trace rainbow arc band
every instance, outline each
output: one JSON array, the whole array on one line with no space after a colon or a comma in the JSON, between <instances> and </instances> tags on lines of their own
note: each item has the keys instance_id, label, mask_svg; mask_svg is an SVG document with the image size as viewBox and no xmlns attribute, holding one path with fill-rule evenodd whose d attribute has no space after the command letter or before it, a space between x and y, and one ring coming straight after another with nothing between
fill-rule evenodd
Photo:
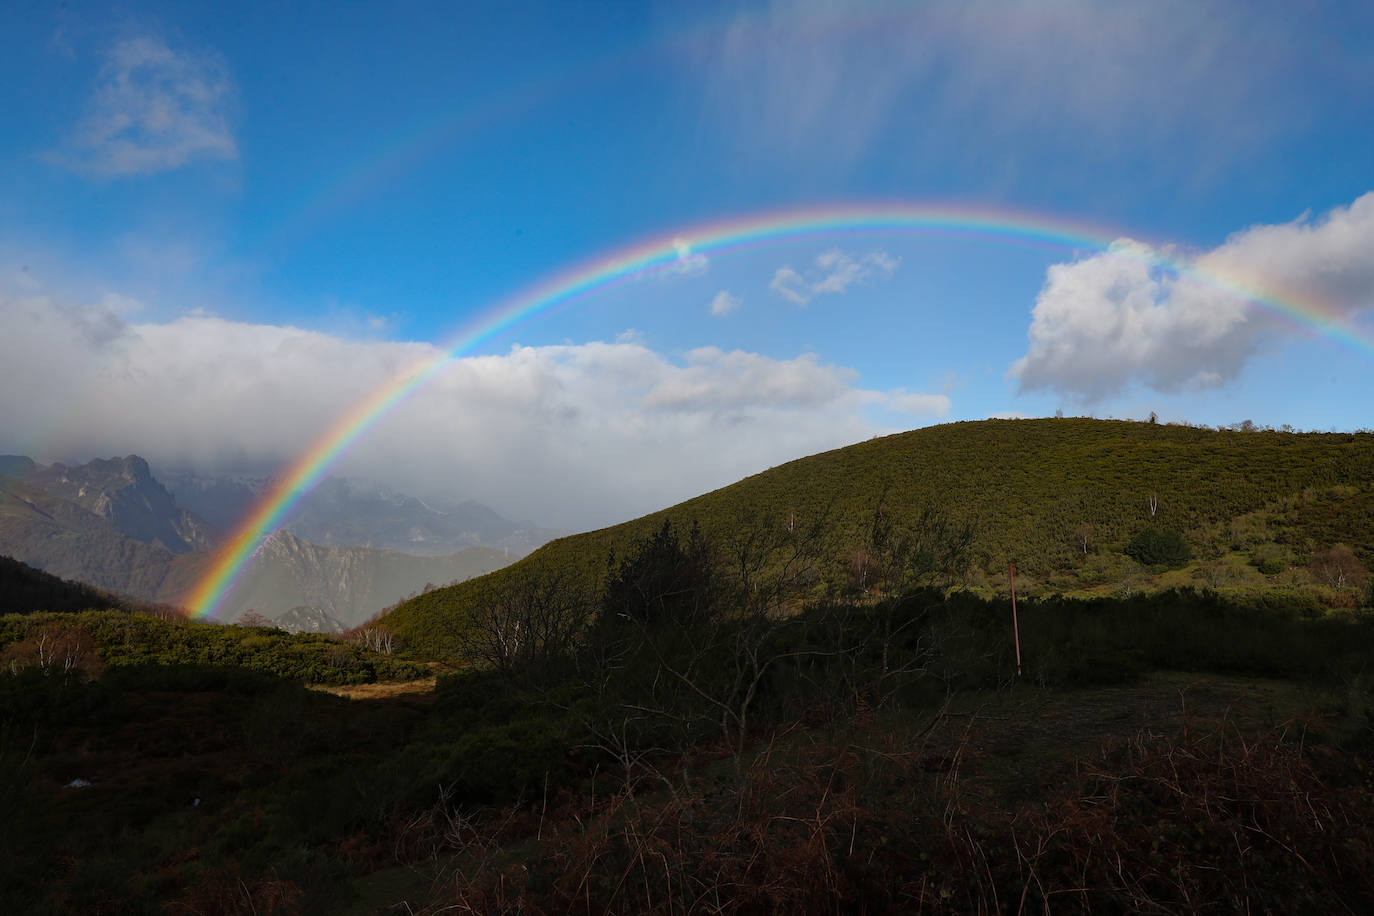
<instances>
[{"instance_id":1,"label":"rainbow arc band","mask_svg":"<svg viewBox=\"0 0 1374 916\"><path fill-rule=\"evenodd\" d=\"M1198 270L1187 260L1146 245L1116 245L1120 235L1055 217L967 206L885 202L826 206L760 213L684 228L632 244L550 276L495 305L461 328L436 357L411 367L341 414L328 430L290 465L214 555L208 569L188 594L187 606L196 618L213 617L260 544L280 523L296 502L325 476L337 459L380 418L451 363L490 337L535 316L656 271L671 271L687 245L693 255L739 250L789 239L843 235L921 234L982 239L1005 244L1098 252L1110 250L1192 279L1368 353L1374 353L1374 341L1339 319L1333 310L1312 297Z\"/></svg>"}]
</instances>

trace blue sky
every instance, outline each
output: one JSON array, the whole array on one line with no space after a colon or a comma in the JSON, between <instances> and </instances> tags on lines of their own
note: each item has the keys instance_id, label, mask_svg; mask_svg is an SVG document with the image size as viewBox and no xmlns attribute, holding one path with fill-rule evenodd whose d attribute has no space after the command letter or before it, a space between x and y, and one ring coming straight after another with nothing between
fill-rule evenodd
<instances>
[{"instance_id":1,"label":"blue sky","mask_svg":"<svg viewBox=\"0 0 1374 916\"><path fill-rule=\"evenodd\" d=\"M338 466L428 494L484 500L502 511L572 528L615 522L810 452L917 425L1001 415L1071 414L1342 429L1367 427L1374 370L1374 88L1374 11L1365 3L999 3L587 3L275 5L236 11L223 5L31 3L9 13L0 53L0 303L7 331L0 345L0 450L65 461L137 450L158 465L270 472L307 447L336 416L505 298L583 260L698 224L770 211L862 201L970 206L1097 228L1114 252L925 234L835 233L705 254L688 250L686 269L622 284L494 336L371 429ZM1139 251L1321 305L1345 338L1306 329L1217 289L1145 269Z\"/></svg>"}]
</instances>

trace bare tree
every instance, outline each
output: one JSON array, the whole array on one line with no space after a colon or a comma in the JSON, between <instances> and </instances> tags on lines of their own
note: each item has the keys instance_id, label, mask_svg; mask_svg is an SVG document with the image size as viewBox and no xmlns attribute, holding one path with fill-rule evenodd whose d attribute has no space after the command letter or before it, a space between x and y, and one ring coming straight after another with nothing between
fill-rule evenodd
<instances>
[{"instance_id":1,"label":"bare tree","mask_svg":"<svg viewBox=\"0 0 1374 916\"><path fill-rule=\"evenodd\" d=\"M91 675L97 675L105 670L92 636L83 626L50 622L39 627L26 639L12 644L0 654L0 666L12 674L24 668L37 667L45 673L66 672L79 669Z\"/></svg>"},{"instance_id":2,"label":"bare tree","mask_svg":"<svg viewBox=\"0 0 1374 916\"><path fill-rule=\"evenodd\" d=\"M1155 491L1148 494L1147 505L1151 517L1156 516L1158 509L1158 495Z\"/></svg>"},{"instance_id":3,"label":"bare tree","mask_svg":"<svg viewBox=\"0 0 1374 916\"><path fill-rule=\"evenodd\" d=\"M269 628L277 626L272 620L265 615L254 609L248 609L241 614L235 622L236 626L255 628Z\"/></svg>"},{"instance_id":4,"label":"bare tree","mask_svg":"<svg viewBox=\"0 0 1374 916\"><path fill-rule=\"evenodd\" d=\"M1368 572L1349 546L1338 544L1312 554L1309 568L1317 579L1335 588L1364 586L1368 580Z\"/></svg>"},{"instance_id":5,"label":"bare tree","mask_svg":"<svg viewBox=\"0 0 1374 916\"><path fill-rule=\"evenodd\" d=\"M770 512L757 514L741 507L734 521L717 541L721 570L734 603L748 613L770 612L794 601L820 578L820 565L828 549L831 513L828 508L816 513L809 519L799 519L796 509L791 507L781 519Z\"/></svg>"},{"instance_id":6,"label":"bare tree","mask_svg":"<svg viewBox=\"0 0 1374 916\"><path fill-rule=\"evenodd\" d=\"M385 655L392 655L397 645L397 638L393 630L385 624L371 622L346 633L345 637L370 650Z\"/></svg>"},{"instance_id":7,"label":"bare tree","mask_svg":"<svg viewBox=\"0 0 1374 916\"><path fill-rule=\"evenodd\" d=\"M536 677L552 663L570 656L587 627L593 607L587 575L567 568L526 568L512 572L478 592L472 613L460 619L452 619L449 628L461 657L470 663L486 666L507 673L519 672Z\"/></svg>"},{"instance_id":8,"label":"bare tree","mask_svg":"<svg viewBox=\"0 0 1374 916\"><path fill-rule=\"evenodd\" d=\"M1085 523L1075 529L1075 540L1081 551L1084 556L1088 555L1091 549L1094 532L1092 525Z\"/></svg>"}]
</instances>

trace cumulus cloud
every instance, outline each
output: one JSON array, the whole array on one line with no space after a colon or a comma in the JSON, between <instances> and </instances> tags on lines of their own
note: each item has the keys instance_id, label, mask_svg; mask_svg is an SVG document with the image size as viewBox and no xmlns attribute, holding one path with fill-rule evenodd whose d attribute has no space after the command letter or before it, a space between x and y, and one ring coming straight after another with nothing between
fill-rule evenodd
<instances>
[{"instance_id":1,"label":"cumulus cloud","mask_svg":"<svg viewBox=\"0 0 1374 916\"><path fill-rule=\"evenodd\" d=\"M1373 191L1316 219L1306 215L1286 224L1253 226L1235 233L1214 250L1184 255L1125 239L1115 242L1106 252L1050 268L1032 312L1028 351L1009 371L1023 390L1054 390L1089 402L1117 393L1136 382L1162 392L1221 386L1235 378L1255 351L1292 331L1292 325L1251 300L1256 297L1280 301L1341 323L1374 306L1374 195Z\"/></svg>"},{"instance_id":2,"label":"cumulus cloud","mask_svg":"<svg viewBox=\"0 0 1374 916\"><path fill-rule=\"evenodd\" d=\"M710 313L715 316L722 317L736 310L742 304L742 300L727 290L720 290L713 298L710 304Z\"/></svg>"},{"instance_id":3,"label":"cumulus cloud","mask_svg":"<svg viewBox=\"0 0 1374 916\"><path fill-rule=\"evenodd\" d=\"M938 415L948 407L945 397L863 389L853 369L827 364L809 353L788 360L706 346L671 359L632 336L615 341L511 349L507 353L454 360L370 428L343 456L335 472L376 478L418 495L480 499L510 515L574 529L612 523L694 496L787 460L889 432L865 414L882 408ZM81 460L98 455L140 453L157 467L273 473L310 446L355 404L393 379L440 354L431 344L356 340L302 328L241 323L203 314L141 324L120 298L76 308L27 289L0 290L7 327L0 340L0 453L28 453L41 460Z\"/></svg>"},{"instance_id":4,"label":"cumulus cloud","mask_svg":"<svg viewBox=\"0 0 1374 916\"><path fill-rule=\"evenodd\" d=\"M891 277L900 262L880 249L855 258L837 249L830 249L816 257L813 268L804 275L789 265L779 268L770 283L770 289L778 296L803 307L818 295L843 295L851 286L877 278Z\"/></svg>"},{"instance_id":5,"label":"cumulus cloud","mask_svg":"<svg viewBox=\"0 0 1374 916\"><path fill-rule=\"evenodd\" d=\"M228 122L236 91L225 63L213 52L196 53L173 49L157 36L140 36L119 41L110 49L101 68L86 113L62 149L50 155L51 160L73 170L106 178L153 173L176 169L199 159L236 159L238 150Z\"/></svg>"}]
</instances>

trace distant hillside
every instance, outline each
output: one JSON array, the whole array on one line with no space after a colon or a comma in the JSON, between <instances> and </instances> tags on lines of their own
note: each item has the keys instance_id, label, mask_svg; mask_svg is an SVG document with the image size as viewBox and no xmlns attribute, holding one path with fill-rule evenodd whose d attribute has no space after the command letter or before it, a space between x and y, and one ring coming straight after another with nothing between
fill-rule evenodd
<instances>
[{"instance_id":1,"label":"distant hillside","mask_svg":"<svg viewBox=\"0 0 1374 916\"><path fill-rule=\"evenodd\" d=\"M0 456L0 504L0 552L48 573L147 602L181 603L209 567L216 528L175 501L139 456L95 461L83 466L41 466L21 456ZM422 589L492 572L518 556L497 548L465 548L440 556L416 556L366 547L319 547L283 531L261 544L253 561L243 572L218 616L231 621L250 608L270 617L302 605L316 605L347 627L356 624Z\"/></svg>"},{"instance_id":2,"label":"distant hillside","mask_svg":"<svg viewBox=\"0 0 1374 916\"><path fill-rule=\"evenodd\" d=\"M157 601L179 563L197 554L175 553L161 543L148 543L121 531L114 521L77 502L58 496L41 487L14 477L0 477L0 551L56 576L82 582L105 590Z\"/></svg>"},{"instance_id":3,"label":"distant hillside","mask_svg":"<svg viewBox=\"0 0 1374 916\"><path fill-rule=\"evenodd\" d=\"M298 606L318 607L346 627L357 625L388 606L425 589L486 574L508 564L514 558L503 551L490 548L468 548L443 557L424 557L364 547L328 547L311 544L283 530L271 534L258 548L216 614L220 619L233 621L250 609L273 619ZM169 594L165 596L170 601L181 596Z\"/></svg>"},{"instance_id":4,"label":"distant hillside","mask_svg":"<svg viewBox=\"0 0 1374 916\"><path fill-rule=\"evenodd\" d=\"M0 556L0 614L25 614L40 611L64 612L122 606L123 601L98 589L51 575L7 556Z\"/></svg>"},{"instance_id":5,"label":"distant hillside","mask_svg":"<svg viewBox=\"0 0 1374 916\"><path fill-rule=\"evenodd\" d=\"M528 522L511 522L480 502L466 501L454 505L428 502L374 482L350 478L329 477L303 496L296 504L284 529L296 536L322 546L349 547L355 546L374 547L422 556L444 556L474 545L508 550L520 556L567 532L539 528ZM232 530L259 500L272 481L246 475L210 476L182 470L158 471L158 475L182 504L223 530Z\"/></svg>"},{"instance_id":6,"label":"distant hillside","mask_svg":"<svg viewBox=\"0 0 1374 916\"><path fill-rule=\"evenodd\" d=\"M462 612L480 588L525 570L546 567L604 568L605 557L653 531L666 517L684 525L694 520L719 544L755 526L784 524L789 518L804 524L825 514L827 522L828 580L843 580L847 559L861 546L879 500L894 518L910 517L925 506L976 527L973 577L1003 583L1008 561L1030 577L1069 585L1090 580L1095 566L1111 567L1128 541L1146 525L1182 532L1200 559L1260 562L1262 551L1275 553L1280 568L1304 562L1307 554L1328 544L1347 543L1366 566L1374 564L1374 435L1222 431L1182 426L1085 419L1042 419L953 423L876 439L788 463L662 511L620 525L555 541L494 577L422 595L398 608L386 620L418 646L432 645L437 621Z\"/></svg>"},{"instance_id":7,"label":"distant hillside","mask_svg":"<svg viewBox=\"0 0 1374 916\"><path fill-rule=\"evenodd\" d=\"M177 503L163 485L154 478L146 461L136 454L121 458L98 459L81 466L68 466L58 463L45 467L34 467L19 478L24 482L42 489L52 496L67 500L108 521L116 530L137 541L161 546L175 554L209 550L220 536L206 521Z\"/></svg>"}]
</instances>

